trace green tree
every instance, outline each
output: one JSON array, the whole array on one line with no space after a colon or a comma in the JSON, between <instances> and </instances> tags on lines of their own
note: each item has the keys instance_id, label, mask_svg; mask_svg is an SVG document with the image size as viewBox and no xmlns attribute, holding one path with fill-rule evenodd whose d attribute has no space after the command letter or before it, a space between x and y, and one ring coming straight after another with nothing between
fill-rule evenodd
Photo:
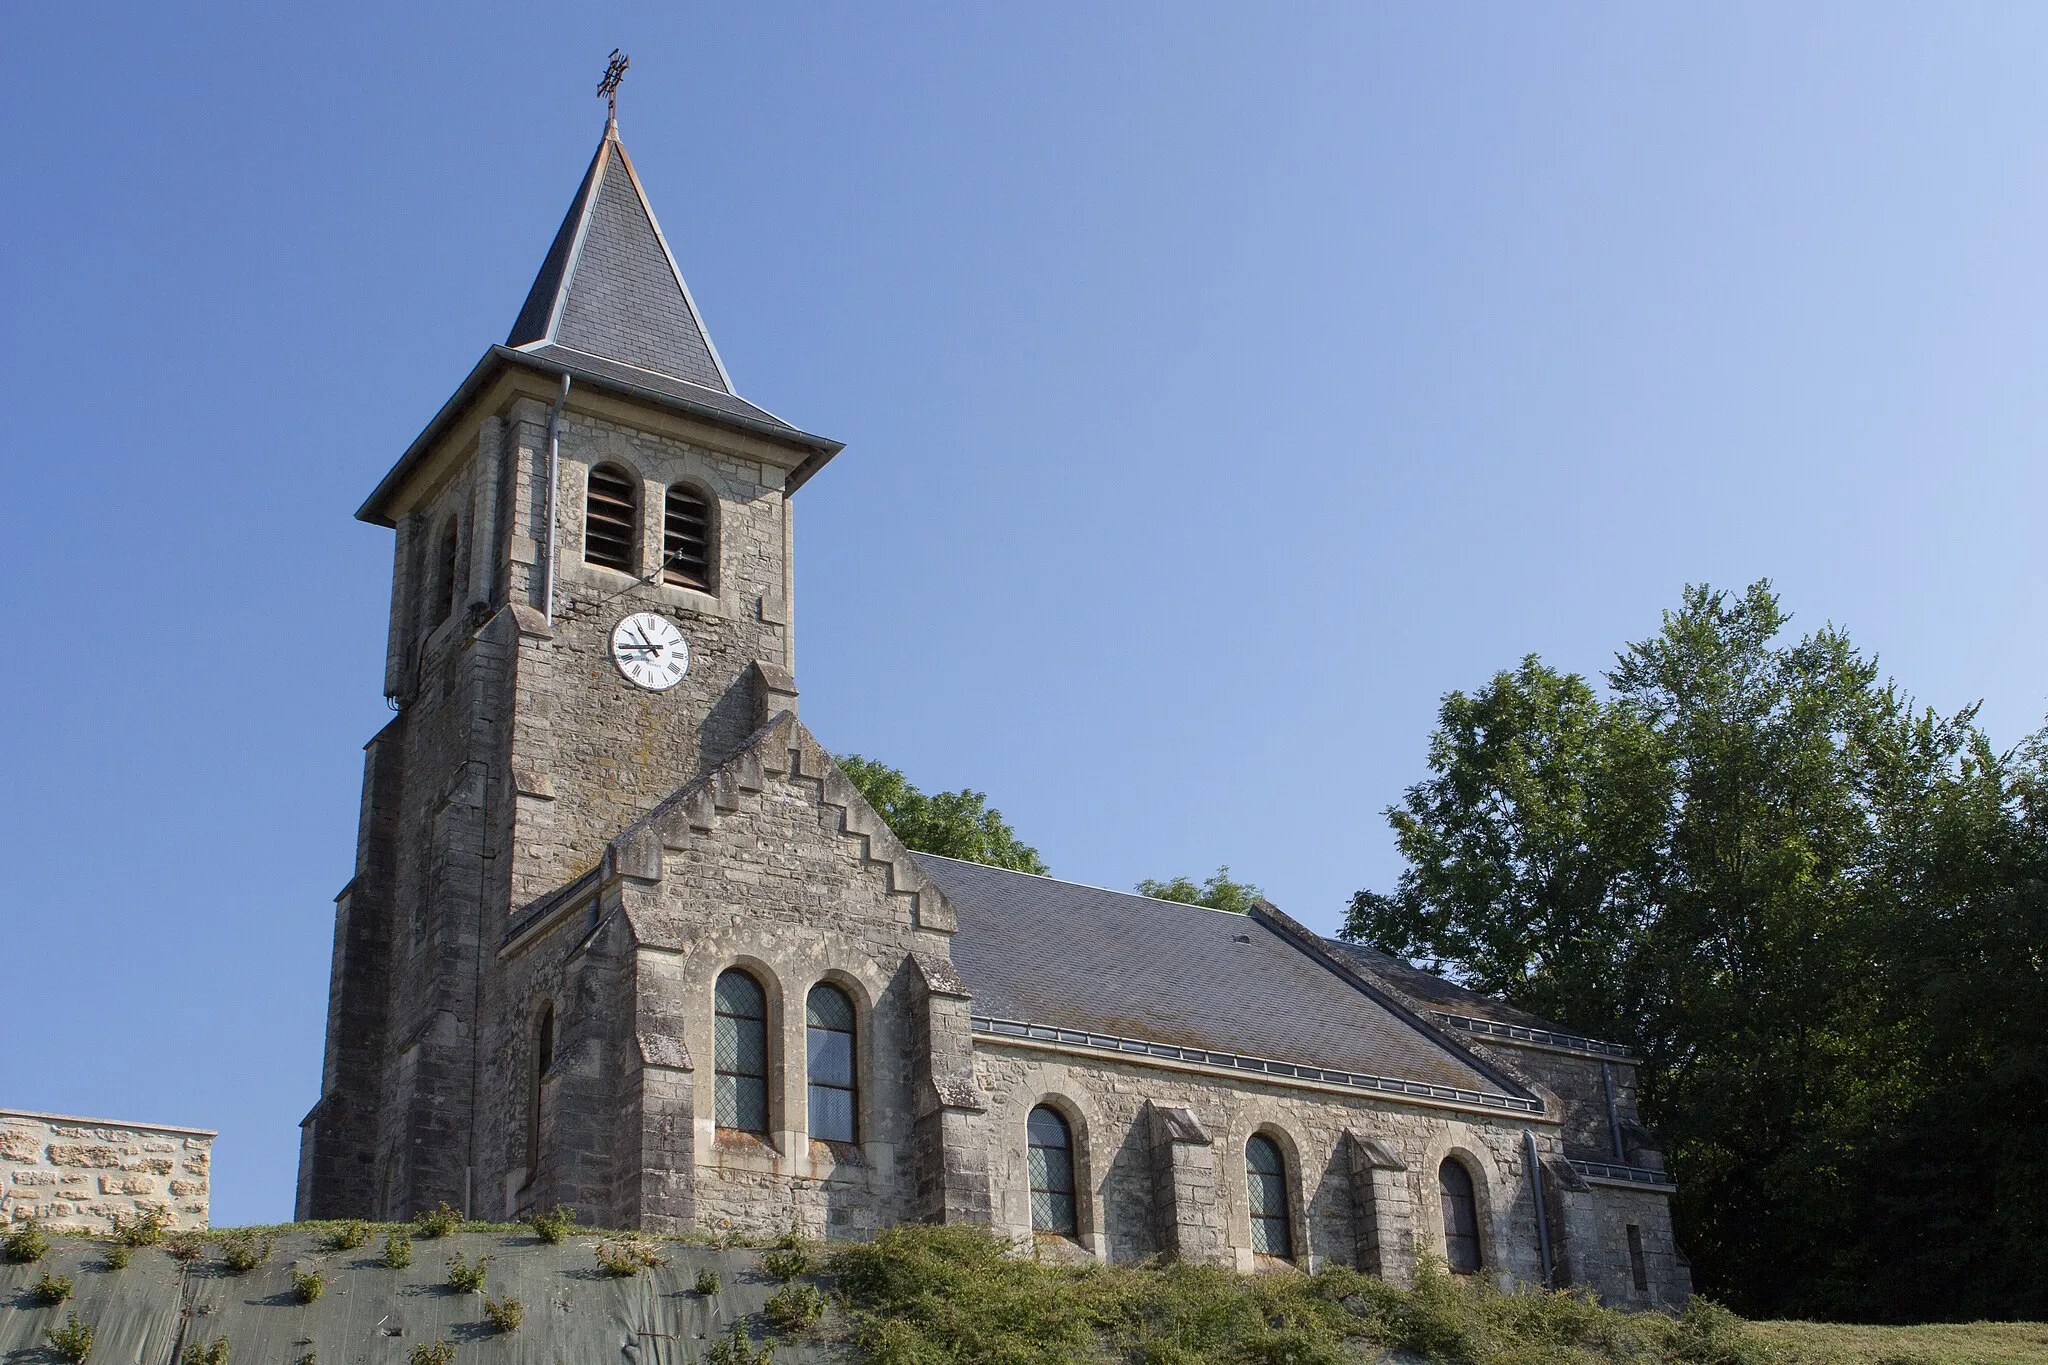
<instances>
[{"instance_id":1,"label":"green tree","mask_svg":"<svg viewBox=\"0 0 2048 1365\"><path fill-rule=\"evenodd\" d=\"M1241 914L1249 912L1254 902L1264 897L1258 886L1231 880L1228 866L1224 865L1200 885L1184 874L1167 881L1143 879L1134 888L1141 895Z\"/></svg>"},{"instance_id":2,"label":"green tree","mask_svg":"<svg viewBox=\"0 0 2048 1365\"><path fill-rule=\"evenodd\" d=\"M998 810L988 807L986 794L966 789L926 795L899 770L857 754L835 756L842 771L903 843L914 850L1041 875L1049 871L1036 849L1021 842Z\"/></svg>"},{"instance_id":3,"label":"green tree","mask_svg":"<svg viewBox=\"0 0 2048 1365\"><path fill-rule=\"evenodd\" d=\"M1973 1176L1934 1153L1965 1129L2010 1134L2042 1105L2013 1078L2041 1074L2043 1046L2011 1035L2042 1020L2040 745L2000 756L1976 727L1974 710L1947 717L1918 711L1833 627L1784 642L1787 617L1767 582L1736 595L1691 587L1654 637L1623 649L1607 678L1608 695L1531 657L1474 694L1447 695L1429 748L1429 775L1387 813L1407 865L1394 892L1354 896L1344 933L1440 969L1579 1030L1619 1037L1643 1051L1642 1104L1678 1175L1680 1231L1702 1288L1754 1314L2041 1311L2048 1276L2016 1277L2048 1255L2048 1185L2040 1156L1984 1149ZM1969 1229L1956 1211L1988 1207L1987 1188L2006 1191L2001 1215ZM1977 1079L1983 1114L1955 1111L1958 1077ZM1999 1001L1999 1039L1974 1024L1986 992ZM1921 1179L1899 1144L1919 1133ZM1993 962L1976 945L2004 945Z\"/></svg>"}]
</instances>

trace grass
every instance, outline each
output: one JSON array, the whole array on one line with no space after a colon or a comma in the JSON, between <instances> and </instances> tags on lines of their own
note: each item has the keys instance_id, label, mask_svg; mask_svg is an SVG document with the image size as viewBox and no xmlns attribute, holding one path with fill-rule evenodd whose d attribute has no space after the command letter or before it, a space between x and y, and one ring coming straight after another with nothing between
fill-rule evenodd
<instances>
[{"instance_id":1,"label":"grass","mask_svg":"<svg viewBox=\"0 0 2048 1365\"><path fill-rule=\"evenodd\" d=\"M1761 1338L1811 1361L1910 1363L1914 1365L2040 1365L2048 1360L2048 1324L2021 1322L1986 1322L1890 1326L1764 1320L1750 1325Z\"/></svg>"}]
</instances>

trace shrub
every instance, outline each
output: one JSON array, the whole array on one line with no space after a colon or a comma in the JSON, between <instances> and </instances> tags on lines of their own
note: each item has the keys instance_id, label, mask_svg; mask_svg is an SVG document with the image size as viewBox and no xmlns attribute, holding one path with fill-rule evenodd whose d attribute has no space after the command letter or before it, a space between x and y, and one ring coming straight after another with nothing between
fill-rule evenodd
<instances>
[{"instance_id":1,"label":"shrub","mask_svg":"<svg viewBox=\"0 0 2048 1365\"><path fill-rule=\"evenodd\" d=\"M757 1349L753 1347L741 1325L736 1322L731 1325L728 1336L713 1343L706 1351L703 1358L707 1365L772 1365L775 1344L773 1340L764 1341Z\"/></svg>"},{"instance_id":2,"label":"shrub","mask_svg":"<svg viewBox=\"0 0 2048 1365\"><path fill-rule=\"evenodd\" d=\"M268 1259L275 1245L275 1236L260 1238L254 1231L238 1230L221 1235L222 1262L230 1272L239 1275L254 1269Z\"/></svg>"},{"instance_id":3,"label":"shrub","mask_svg":"<svg viewBox=\"0 0 2048 1365\"><path fill-rule=\"evenodd\" d=\"M764 1252L762 1259L763 1269L775 1279L786 1282L809 1272L812 1267L812 1258L808 1245L799 1242Z\"/></svg>"},{"instance_id":4,"label":"shrub","mask_svg":"<svg viewBox=\"0 0 2048 1365\"><path fill-rule=\"evenodd\" d=\"M420 1343L413 1346L408 1354L408 1365L451 1365L454 1358L454 1344L445 1340L437 1340L431 1343Z\"/></svg>"},{"instance_id":5,"label":"shrub","mask_svg":"<svg viewBox=\"0 0 2048 1365\"><path fill-rule=\"evenodd\" d=\"M0 1248L9 1262L24 1264L40 1261L49 1249L49 1241L38 1220L30 1216L10 1230L4 1239L0 1239Z\"/></svg>"},{"instance_id":6,"label":"shrub","mask_svg":"<svg viewBox=\"0 0 2048 1365\"><path fill-rule=\"evenodd\" d=\"M448 1236L459 1230L464 1220L462 1213L441 1201L434 1210L418 1212L412 1220L418 1236L424 1239L434 1239Z\"/></svg>"},{"instance_id":7,"label":"shrub","mask_svg":"<svg viewBox=\"0 0 2048 1365\"><path fill-rule=\"evenodd\" d=\"M310 1304L318 1300L324 1292L326 1278L319 1270L303 1271L294 1269L291 1274L294 1295L300 1304Z\"/></svg>"},{"instance_id":8,"label":"shrub","mask_svg":"<svg viewBox=\"0 0 2048 1365\"><path fill-rule=\"evenodd\" d=\"M766 1301L764 1310L769 1319L784 1330L796 1334L808 1332L823 1314L826 1305L823 1294L813 1284L792 1282L786 1284Z\"/></svg>"},{"instance_id":9,"label":"shrub","mask_svg":"<svg viewBox=\"0 0 2048 1365\"><path fill-rule=\"evenodd\" d=\"M203 1347L195 1342L187 1345L180 1359L180 1365L227 1365L230 1355L229 1337L223 1336Z\"/></svg>"},{"instance_id":10,"label":"shrub","mask_svg":"<svg viewBox=\"0 0 2048 1365\"><path fill-rule=\"evenodd\" d=\"M76 1313L70 1313L61 1328L46 1329L45 1336L55 1353L62 1359L75 1365L85 1361L91 1352L93 1341L93 1330L79 1319Z\"/></svg>"},{"instance_id":11,"label":"shrub","mask_svg":"<svg viewBox=\"0 0 2048 1365\"><path fill-rule=\"evenodd\" d=\"M575 1207L557 1204L551 1211L533 1214L528 1220L529 1225L542 1240L550 1244L559 1244L567 1238L575 1225Z\"/></svg>"},{"instance_id":12,"label":"shrub","mask_svg":"<svg viewBox=\"0 0 2048 1365\"><path fill-rule=\"evenodd\" d=\"M493 1299L487 1296L485 1300L485 1315L499 1333L512 1333L520 1326L523 1316L523 1304L517 1298Z\"/></svg>"},{"instance_id":13,"label":"shrub","mask_svg":"<svg viewBox=\"0 0 2048 1365\"><path fill-rule=\"evenodd\" d=\"M168 1211L160 1207L142 1209L133 1219L125 1220L118 1214L110 1215L112 1238L121 1245L130 1248L154 1246L161 1242L169 1221Z\"/></svg>"},{"instance_id":14,"label":"shrub","mask_svg":"<svg viewBox=\"0 0 2048 1365\"><path fill-rule=\"evenodd\" d=\"M719 1291L721 1284L720 1274L717 1269L709 1265L699 1267L696 1275L694 1289L700 1295L712 1295Z\"/></svg>"},{"instance_id":15,"label":"shrub","mask_svg":"<svg viewBox=\"0 0 2048 1365\"><path fill-rule=\"evenodd\" d=\"M45 1271L41 1278L30 1290L31 1296L38 1304L49 1306L60 1304L69 1299L73 1292L73 1281L69 1276L57 1277Z\"/></svg>"},{"instance_id":16,"label":"shrub","mask_svg":"<svg viewBox=\"0 0 2048 1365\"><path fill-rule=\"evenodd\" d=\"M1798 1365L1736 1317L1699 1298L1678 1318L1605 1309L1582 1291L1501 1290L1484 1280L1454 1278L1438 1259L1419 1264L1413 1288L1400 1289L1347 1269L1255 1275L1181 1264L1155 1269L1047 1264L1014 1254L1008 1243L983 1229L907 1224L835 1255L830 1264L847 1293L854 1341L870 1365L970 1359L1047 1365L1055 1361L1117 1360L1142 1365L1333 1365L1398 1350L1450 1365Z\"/></svg>"},{"instance_id":17,"label":"shrub","mask_svg":"<svg viewBox=\"0 0 2048 1365\"><path fill-rule=\"evenodd\" d=\"M402 1229L395 1229L387 1235L381 1259L388 1268L401 1269L411 1266L413 1258L412 1239L409 1233Z\"/></svg>"},{"instance_id":18,"label":"shrub","mask_svg":"<svg viewBox=\"0 0 2048 1365\"><path fill-rule=\"evenodd\" d=\"M595 1256L600 1270L609 1275L622 1277L636 1275L647 1269L666 1264L666 1260L655 1253L652 1243L636 1237L623 1236L599 1242L595 1249Z\"/></svg>"},{"instance_id":19,"label":"shrub","mask_svg":"<svg viewBox=\"0 0 2048 1365\"><path fill-rule=\"evenodd\" d=\"M203 1253L207 1238L203 1233L196 1231L184 1231L166 1235L163 1240L164 1250L175 1259L185 1262L196 1261Z\"/></svg>"},{"instance_id":20,"label":"shrub","mask_svg":"<svg viewBox=\"0 0 2048 1365\"><path fill-rule=\"evenodd\" d=\"M104 1260L107 1268L113 1270L124 1269L131 1263L135 1248L123 1242L112 1242L104 1250Z\"/></svg>"},{"instance_id":21,"label":"shrub","mask_svg":"<svg viewBox=\"0 0 2048 1365\"><path fill-rule=\"evenodd\" d=\"M372 1230L369 1224L362 1220L347 1220L342 1222L328 1234L327 1243L329 1249L337 1251L360 1249L369 1242Z\"/></svg>"},{"instance_id":22,"label":"shrub","mask_svg":"<svg viewBox=\"0 0 2048 1365\"><path fill-rule=\"evenodd\" d=\"M447 1282L451 1288L460 1293L472 1293L482 1289L486 1280L488 1256L480 1256L474 1264L466 1262L459 1250L447 1260L448 1274Z\"/></svg>"}]
</instances>

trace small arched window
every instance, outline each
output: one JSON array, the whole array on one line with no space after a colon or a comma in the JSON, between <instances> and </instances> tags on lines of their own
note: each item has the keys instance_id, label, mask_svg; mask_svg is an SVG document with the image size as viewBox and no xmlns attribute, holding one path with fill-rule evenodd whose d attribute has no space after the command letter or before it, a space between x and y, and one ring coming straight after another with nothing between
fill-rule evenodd
<instances>
[{"instance_id":1,"label":"small arched window","mask_svg":"<svg viewBox=\"0 0 2048 1365\"><path fill-rule=\"evenodd\" d=\"M830 984L814 985L807 998L807 1062L809 1129L811 1138L829 1142L852 1143L857 1140L857 1094L855 1052L855 1009L845 993Z\"/></svg>"},{"instance_id":2,"label":"small arched window","mask_svg":"<svg viewBox=\"0 0 2048 1365\"><path fill-rule=\"evenodd\" d=\"M448 618L453 609L458 590L456 578L460 537L458 520L451 516L444 529L435 566L435 576L429 591L433 594L433 625L437 626Z\"/></svg>"},{"instance_id":3,"label":"small arched window","mask_svg":"<svg viewBox=\"0 0 2048 1365\"><path fill-rule=\"evenodd\" d=\"M600 465L591 470L588 479L584 557L587 562L627 572L635 571L634 553L637 542L636 483L624 470L612 465Z\"/></svg>"},{"instance_id":4,"label":"small arched window","mask_svg":"<svg viewBox=\"0 0 2048 1365\"><path fill-rule=\"evenodd\" d=\"M716 1126L765 1135L768 1130L767 1075L767 1012L764 992L758 982L744 971L730 970L718 976L716 988L714 1109Z\"/></svg>"},{"instance_id":5,"label":"small arched window","mask_svg":"<svg viewBox=\"0 0 2048 1365\"><path fill-rule=\"evenodd\" d=\"M1448 1157L1440 1166L1439 1176L1447 1260L1452 1271L1459 1274L1473 1274L1481 1268L1481 1256L1476 1199L1471 1174L1462 1163Z\"/></svg>"},{"instance_id":6,"label":"small arched window","mask_svg":"<svg viewBox=\"0 0 2048 1365\"><path fill-rule=\"evenodd\" d=\"M666 582L710 592L713 557L711 509L707 497L688 485L677 484L669 487L665 495L663 541L663 577Z\"/></svg>"},{"instance_id":7,"label":"small arched window","mask_svg":"<svg viewBox=\"0 0 2048 1365\"><path fill-rule=\"evenodd\" d=\"M536 1022L530 1069L527 1124L527 1178L530 1183L538 1169L540 1159L542 1082L554 1063L555 1041L555 1018L552 1004L546 1004Z\"/></svg>"},{"instance_id":8,"label":"small arched window","mask_svg":"<svg viewBox=\"0 0 2048 1365\"><path fill-rule=\"evenodd\" d=\"M1293 1258L1292 1234L1284 1157L1277 1143L1261 1133L1252 1137L1246 1147L1247 1180L1251 1221L1252 1247L1255 1253L1286 1259Z\"/></svg>"},{"instance_id":9,"label":"small arched window","mask_svg":"<svg viewBox=\"0 0 2048 1365\"><path fill-rule=\"evenodd\" d=\"M1027 1131L1032 1230L1072 1238L1078 1235L1073 1156L1069 1125L1059 1113L1046 1105L1034 1108L1028 1116Z\"/></svg>"}]
</instances>

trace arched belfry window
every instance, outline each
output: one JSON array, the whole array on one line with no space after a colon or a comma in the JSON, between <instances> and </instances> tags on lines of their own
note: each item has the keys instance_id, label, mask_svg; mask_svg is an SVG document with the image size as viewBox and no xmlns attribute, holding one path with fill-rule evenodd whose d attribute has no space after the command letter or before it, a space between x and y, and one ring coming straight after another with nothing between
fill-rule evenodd
<instances>
[{"instance_id":1,"label":"arched belfry window","mask_svg":"<svg viewBox=\"0 0 2048 1365\"><path fill-rule=\"evenodd\" d=\"M709 501L700 491L688 485L678 484L667 488L664 506L663 546L663 578L665 582L710 592L714 557L712 514Z\"/></svg>"},{"instance_id":2,"label":"arched belfry window","mask_svg":"<svg viewBox=\"0 0 2048 1365\"><path fill-rule=\"evenodd\" d=\"M813 987L807 998L807 1060L809 1132L813 1139L830 1142L851 1143L857 1141L857 1093L855 1047L855 1010L848 996L834 985L820 984Z\"/></svg>"},{"instance_id":3,"label":"arched belfry window","mask_svg":"<svg viewBox=\"0 0 2048 1365\"><path fill-rule=\"evenodd\" d=\"M540 1150L542 1082L554 1063L556 1032L554 1008L550 1003L543 1006L535 1025L528 1090L527 1141L527 1178L530 1182L539 1166Z\"/></svg>"},{"instance_id":4,"label":"arched belfry window","mask_svg":"<svg viewBox=\"0 0 2048 1365\"><path fill-rule=\"evenodd\" d=\"M1459 1274L1476 1273L1482 1265L1475 1192L1471 1174L1462 1163L1453 1158L1446 1158L1440 1166L1439 1177L1445 1236L1446 1258L1452 1271Z\"/></svg>"},{"instance_id":5,"label":"arched belfry window","mask_svg":"<svg viewBox=\"0 0 2048 1365\"><path fill-rule=\"evenodd\" d=\"M1070 1129L1064 1117L1049 1106L1038 1106L1029 1113L1027 1124L1028 1160L1032 1225L1034 1232L1050 1233L1072 1238L1078 1235L1073 1155Z\"/></svg>"},{"instance_id":6,"label":"arched belfry window","mask_svg":"<svg viewBox=\"0 0 2048 1365\"><path fill-rule=\"evenodd\" d=\"M735 969L721 974L716 983L714 1108L717 1127L765 1135L768 1130L767 1074L767 1012L765 995L759 983L748 973Z\"/></svg>"},{"instance_id":7,"label":"arched belfry window","mask_svg":"<svg viewBox=\"0 0 2048 1365\"><path fill-rule=\"evenodd\" d=\"M434 595L432 624L438 625L452 613L458 591L456 578L460 536L458 519L450 516L440 542L434 577L430 590Z\"/></svg>"},{"instance_id":8,"label":"arched belfry window","mask_svg":"<svg viewBox=\"0 0 2048 1365\"><path fill-rule=\"evenodd\" d=\"M614 465L598 465L589 472L587 493L584 558L587 562L629 572L636 572L637 518L636 481L624 470Z\"/></svg>"},{"instance_id":9,"label":"arched belfry window","mask_svg":"<svg viewBox=\"0 0 2048 1365\"><path fill-rule=\"evenodd\" d=\"M1250 1210L1252 1247L1255 1253L1288 1259L1293 1257L1292 1232L1284 1157L1277 1143L1270 1137L1261 1134L1252 1136L1246 1147L1247 1184Z\"/></svg>"}]
</instances>

